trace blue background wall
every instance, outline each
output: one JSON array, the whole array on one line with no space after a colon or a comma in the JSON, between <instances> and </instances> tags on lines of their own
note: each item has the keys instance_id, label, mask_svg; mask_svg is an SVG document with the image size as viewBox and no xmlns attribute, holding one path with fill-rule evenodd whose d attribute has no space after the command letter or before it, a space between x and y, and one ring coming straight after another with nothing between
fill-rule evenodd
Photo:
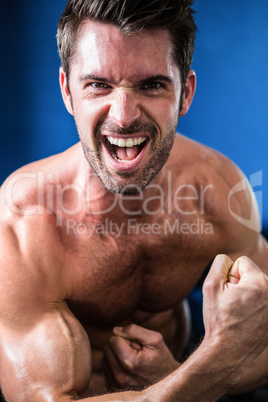
<instances>
[{"instance_id":1,"label":"blue background wall","mask_svg":"<svg viewBox=\"0 0 268 402\"><path fill-rule=\"evenodd\" d=\"M267 155L268 135L268 0L195 0L195 6L197 12L196 21L199 29L193 66L197 73L198 83L195 99L188 115L180 120L179 130L184 134L221 151L235 161L242 169L248 177L259 170L263 170L263 183L261 187L263 198L263 225L268 228L268 160ZM0 29L1 51L0 62L1 84L0 109L0 183L14 170L24 164L61 151L75 143L78 139L72 118L65 110L61 97L58 82L59 61L55 38L58 19L65 6L66 0L48 0L44 1L24 0L22 3L2 2L0 13Z\"/></svg>"}]
</instances>

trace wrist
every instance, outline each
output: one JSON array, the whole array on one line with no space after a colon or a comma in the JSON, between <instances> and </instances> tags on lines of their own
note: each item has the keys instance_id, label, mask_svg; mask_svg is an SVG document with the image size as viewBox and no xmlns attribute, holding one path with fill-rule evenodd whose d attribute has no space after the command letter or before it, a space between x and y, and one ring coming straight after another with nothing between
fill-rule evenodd
<instances>
[{"instance_id":1,"label":"wrist","mask_svg":"<svg viewBox=\"0 0 268 402\"><path fill-rule=\"evenodd\" d=\"M242 353L237 354L234 348L230 348L230 346L227 341L224 340L223 337L217 336L208 336L206 334L203 340L196 352L202 356L203 363L204 363L209 371L213 372L214 377L218 376L226 387L226 389L230 389L231 387L235 386L240 379L243 372L246 367L243 357Z\"/></svg>"},{"instance_id":2,"label":"wrist","mask_svg":"<svg viewBox=\"0 0 268 402\"><path fill-rule=\"evenodd\" d=\"M236 363L227 359L223 354L222 341L215 339L210 339L206 337L196 351L176 370L163 380L145 390L150 393L155 401L173 401L182 400L185 402L191 402L194 400L201 400L205 402L217 401L222 396L226 394L237 382L240 377L237 373L238 369Z\"/></svg>"}]
</instances>

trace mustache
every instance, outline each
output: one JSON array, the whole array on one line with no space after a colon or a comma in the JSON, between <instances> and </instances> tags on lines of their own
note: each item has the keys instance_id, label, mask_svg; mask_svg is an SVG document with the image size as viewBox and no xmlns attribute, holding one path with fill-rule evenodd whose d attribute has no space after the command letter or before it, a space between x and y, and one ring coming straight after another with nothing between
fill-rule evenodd
<instances>
[{"instance_id":1,"label":"mustache","mask_svg":"<svg viewBox=\"0 0 268 402\"><path fill-rule=\"evenodd\" d=\"M115 134L124 135L140 133L150 133L152 137L153 136L155 137L157 133L157 131L153 124L139 120L134 121L129 127L121 127L115 124L114 122L108 120L99 124L98 130L96 130L100 132L103 131Z\"/></svg>"}]
</instances>

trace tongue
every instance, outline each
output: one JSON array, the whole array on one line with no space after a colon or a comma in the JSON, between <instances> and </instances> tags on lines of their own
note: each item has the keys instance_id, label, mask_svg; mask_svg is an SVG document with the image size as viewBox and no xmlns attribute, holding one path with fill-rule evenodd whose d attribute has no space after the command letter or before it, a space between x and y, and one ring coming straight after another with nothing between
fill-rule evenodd
<instances>
[{"instance_id":1,"label":"tongue","mask_svg":"<svg viewBox=\"0 0 268 402\"><path fill-rule=\"evenodd\" d=\"M134 146L129 148L127 147L122 147L114 146L115 150L116 157L121 160L126 160L130 161L135 159L139 153L139 146Z\"/></svg>"}]
</instances>

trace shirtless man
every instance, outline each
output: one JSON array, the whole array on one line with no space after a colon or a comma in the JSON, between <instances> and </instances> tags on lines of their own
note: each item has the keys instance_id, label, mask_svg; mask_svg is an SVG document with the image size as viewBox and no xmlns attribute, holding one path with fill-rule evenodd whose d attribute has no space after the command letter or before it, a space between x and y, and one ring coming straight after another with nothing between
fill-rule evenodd
<instances>
[{"instance_id":1,"label":"shirtless man","mask_svg":"<svg viewBox=\"0 0 268 402\"><path fill-rule=\"evenodd\" d=\"M80 398L99 401L124 400L168 401L173 400L194 401L202 397L205 402L215 400L232 388L237 391L264 384L267 380L268 286L267 277L248 257L267 273L267 244L258 232L259 222L254 202L248 187L235 192L236 185L243 182L243 174L225 156L175 133L179 117L187 113L194 95L196 78L190 67L194 45L195 27L189 1L92 1L70 0L59 23L58 40L61 57L60 84L65 107L75 118L81 142L61 154L28 165L11 175L1 187L0 354L0 384L7 401L68 401ZM204 317L206 336L196 351L181 367L175 358L179 356L187 338L187 309L184 301L206 268L219 252L229 255L217 257L204 286ZM149 385L167 375L162 381L141 391L125 391L119 394L99 395L108 392L109 386ZM237 221L238 215L248 224ZM174 358L166 345L170 345Z\"/></svg>"}]
</instances>

